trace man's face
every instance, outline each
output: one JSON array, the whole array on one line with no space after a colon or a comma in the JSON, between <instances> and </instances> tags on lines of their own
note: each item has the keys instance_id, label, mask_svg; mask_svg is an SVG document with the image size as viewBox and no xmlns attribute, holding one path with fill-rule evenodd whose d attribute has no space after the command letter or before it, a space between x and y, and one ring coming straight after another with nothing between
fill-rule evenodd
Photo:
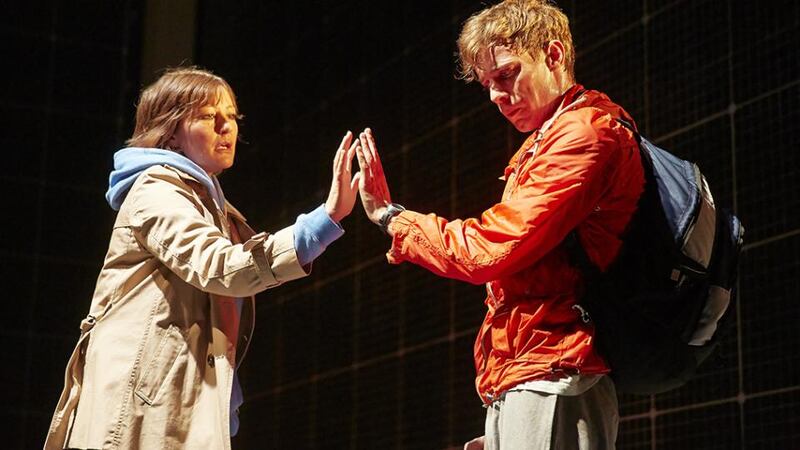
<instances>
[{"instance_id":1,"label":"man's face","mask_svg":"<svg viewBox=\"0 0 800 450\"><path fill-rule=\"evenodd\" d=\"M540 51L534 58L527 52L520 54L505 46L495 46L482 51L479 55L476 71L479 81L489 93L490 100L495 103L502 114L521 132L530 132L539 128L553 112L562 93L562 90L555 76L554 70L548 67L544 52Z\"/></svg>"}]
</instances>

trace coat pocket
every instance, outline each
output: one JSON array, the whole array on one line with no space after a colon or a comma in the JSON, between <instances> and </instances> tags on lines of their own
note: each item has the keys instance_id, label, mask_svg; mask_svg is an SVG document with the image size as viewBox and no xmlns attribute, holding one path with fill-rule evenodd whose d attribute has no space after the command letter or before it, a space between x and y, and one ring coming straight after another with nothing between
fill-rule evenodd
<instances>
[{"instance_id":1,"label":"coat pocket","mask_svg":"<svg viewBox=\"0 0 800 450\"><path fill-rule=\"evenodd\" d=\"M144 402L149 405L153 405L156 401L163 387L166 380L177 360L179 355L183 352L187 345L185 337L178 326L171 324L161 335L160 341L154 351L150 360L146 362L145 368L135 388L135 394Z\"/></svg>"}]
</instances>

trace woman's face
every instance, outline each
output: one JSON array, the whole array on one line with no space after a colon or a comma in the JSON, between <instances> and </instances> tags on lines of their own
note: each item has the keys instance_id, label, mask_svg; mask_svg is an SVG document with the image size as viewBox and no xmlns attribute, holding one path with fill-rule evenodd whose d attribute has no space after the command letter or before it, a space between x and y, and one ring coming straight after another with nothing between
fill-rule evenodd
<instances>
[{"instance_id":1,"label":"woman's face","mask_svg":"<svg viewBox=\"0 0 800 450\"><path fill-rule=\"evenodd\" d=\"M233 165L238 134L237 111L230 95L225 89L221 89L214 104L209 103L196 108L191 115L180 122L174 136L169 142L171 147L179 150L186 156L210 174L217 174Z\"/></svg>"}]
</instances>

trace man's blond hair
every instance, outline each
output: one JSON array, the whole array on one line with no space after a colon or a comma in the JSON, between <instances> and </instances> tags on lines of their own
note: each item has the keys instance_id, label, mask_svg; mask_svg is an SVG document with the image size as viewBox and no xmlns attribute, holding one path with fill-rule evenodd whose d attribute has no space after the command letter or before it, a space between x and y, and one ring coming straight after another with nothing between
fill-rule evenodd
<instances>
[{"instance_id":1,"label":"man's blond hair","mask_svg":"<svg viewBox=\"0 0 800 450\"><path fill-rule=\"evenodd\" d=\"M528 52L535 60L550 41L559 39L565 47L564 66L569 78L574 82L574 65L575 55L568 18L556 5L547 0L505 0L470 17L465 23L458 38L459 64L460 78L471 82L477 78L475 70L480 52L498 45L506 46L518 53Z\"/></svg>"}]
</instances>

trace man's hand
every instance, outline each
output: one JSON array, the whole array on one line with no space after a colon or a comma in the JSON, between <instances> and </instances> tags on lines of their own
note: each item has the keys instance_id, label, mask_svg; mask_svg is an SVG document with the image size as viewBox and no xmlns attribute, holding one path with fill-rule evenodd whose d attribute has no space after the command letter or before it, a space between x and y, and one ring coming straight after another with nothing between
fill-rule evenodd
<instances>
[{"instance_id":1,"label":"man's hand","mask_svg":"<svg viewBox=\"0 0 800 450\"><path fill-rule=\"evenodd\" d=\"M356 150L359 165L361 169L361 181L359 185L360 194L363 206L368 217L372 222L378 224L391 199L388 186L372 133L367 127L359 136L360 144Z\"/></svg>"},{"instance_id":2,"label":"man's hand","mask_svg":"<svg viewBox=\"0 0 800 450\"><path fill-rule=\"evenodd\" d=\"M356 140L351 143L353 136L349 130L344 137L335 155L333 165L333 177L331 186L328 197L325 204L325 209L332 220L339 222L345 217L350 214L353 209L361 178L360 173L356 173L354 177L351 173L351 167L353 158L359 146L359 140Z\"/></svg>"},{"instance_id":3,"label":"man's hand","mask_svg":"<svg viewBox=\"0 0 800 450\"><path fill-rule=\"evenodd\" d=\"M484 440L485 436L480 436L469 441L464 445L463 450L484 450Z\"/></svg>"}]
</instances>

